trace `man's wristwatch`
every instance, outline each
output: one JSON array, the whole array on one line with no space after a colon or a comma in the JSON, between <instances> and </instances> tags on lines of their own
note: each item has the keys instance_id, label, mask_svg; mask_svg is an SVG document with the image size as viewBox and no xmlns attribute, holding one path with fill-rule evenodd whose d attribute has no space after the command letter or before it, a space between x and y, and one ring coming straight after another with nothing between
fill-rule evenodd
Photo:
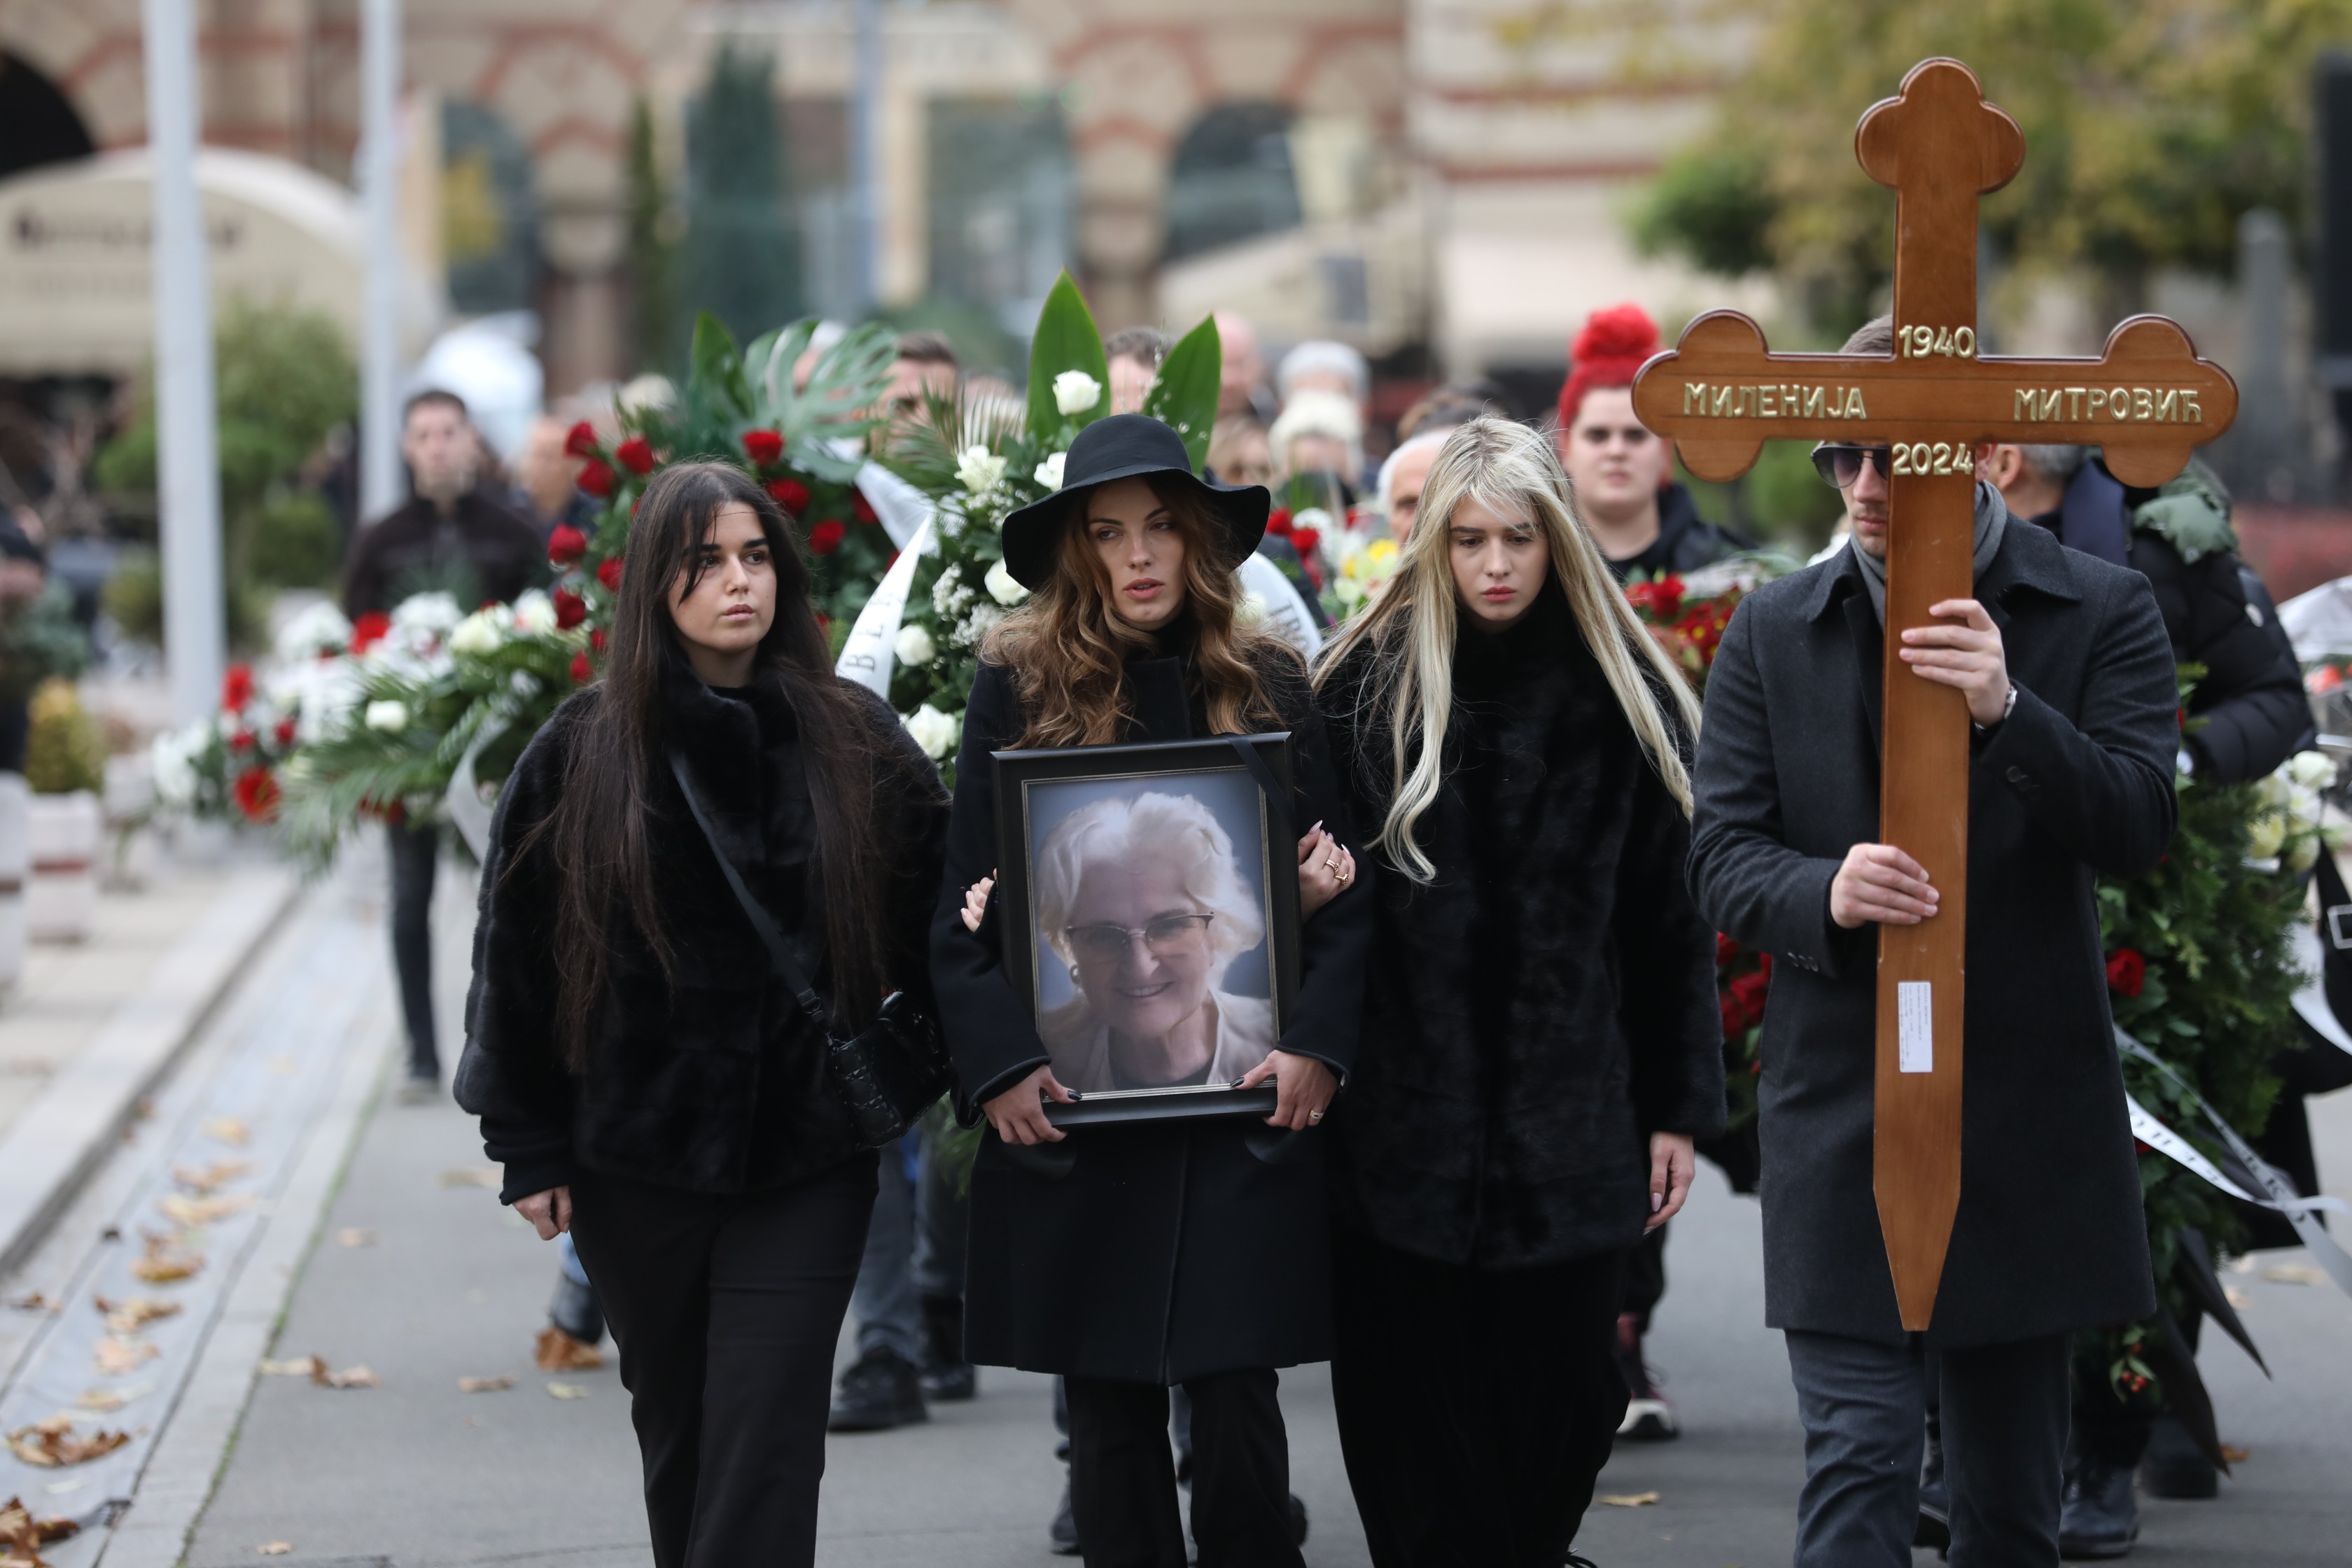
<instances>
[{"instance_id":1,"label":"man's wristwatch","mask_svg":"<svg viewBox=\"0 0 2352 1568\"><path fill-rule=\"evenodd\" d=\"M2006 721L2013 711L2018 699L2019 689L2013 681L2010 684L2000 716L1990 724L1981 724L1971 721L1972 728L1979 733L1988 733Z\"/></svg>"}]
</instances>

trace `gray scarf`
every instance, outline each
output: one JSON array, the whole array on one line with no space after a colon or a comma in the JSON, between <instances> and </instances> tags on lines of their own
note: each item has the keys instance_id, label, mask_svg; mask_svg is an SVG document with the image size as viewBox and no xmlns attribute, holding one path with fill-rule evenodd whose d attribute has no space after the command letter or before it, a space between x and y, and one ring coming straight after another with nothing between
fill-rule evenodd
<instances>
[{"instance_id":1,"label":"gray scarf","mask_svg":"<svg viewBox=\"0 0 2352 1568\"><path fill-rule=\"evenodd\" d=\"M1976 489L1973 531L1972 582L1980 579L1997 554L2003 537L2009 512L1996 487L1979 479ZM1849 543L1862 569L1864 580L1882 628L1885 622L1886 567L1883 558L1860 550L1858 544Z\"/></svg>"}]
</instances>

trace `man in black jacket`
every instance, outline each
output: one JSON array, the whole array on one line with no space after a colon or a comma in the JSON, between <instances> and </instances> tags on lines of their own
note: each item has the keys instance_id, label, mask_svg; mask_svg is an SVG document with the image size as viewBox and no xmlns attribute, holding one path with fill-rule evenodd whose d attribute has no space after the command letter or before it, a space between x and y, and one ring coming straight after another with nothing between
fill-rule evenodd
<instances>
[{"instance_id":1,"label":"man in black jacket","mask_svg":"<svg viewBox=\"0 0 2352 1568\"><path fill-rule=\"evenodd\" d=\"M1755 592L1737 609L1710 672L1697 763L1690 873L1699 907L1725 934L1777 959L1764 1028L1759 1115L1768 1322L1785 1331L1807 1438L1807 1479L1800 1503L1797 1567L1910 1564L1925 1426L1927 1353L1938 1352L1955 1555L1967 1562L2056 1565L2071 1331L2152 1311L2152 1280L2094 900L2094 877L2138 875L2164 853L2176 822L2174 666L2147 582L2016 522L1989 483L1977 484L1975 590L1890 648L1884 624L1889 453L1865 431L1815 460L1846 493L1854 546ZM1962 1186L1931 1328L1906 1334L1899 1320L1874 1194L1876 925L1934 919L1941 895L1902 847L1878 843L1882 703L1888 658L1966 696L1970 724ZM1847 353L1892 353L1884 320L1858 332Z\"/></svg>"},{"instance_id":2,"label":"man in black jacket","mask_svg":"<svg viewBox=\"0 0 2352 1568\"><path fill-rule=\"evenodd\" d=\"M404 410L402 449L415 492L406 503L363 529L354 539L346 566L344 608L354 620L371 612L389 612L412 594L432 590L449 591L466 609L487 600L510 602L544 574L544 547L532 523L477 489L479 447L463 400L448 391L426 390L411 396ZM411 1054L403 1099L415 1103L438 1098L440 1068L430 985L430 909L438 848L438 829L431 824L413 827L397 822L387 825L391 866L390 924Z\"/></svg>"}]
</instances>

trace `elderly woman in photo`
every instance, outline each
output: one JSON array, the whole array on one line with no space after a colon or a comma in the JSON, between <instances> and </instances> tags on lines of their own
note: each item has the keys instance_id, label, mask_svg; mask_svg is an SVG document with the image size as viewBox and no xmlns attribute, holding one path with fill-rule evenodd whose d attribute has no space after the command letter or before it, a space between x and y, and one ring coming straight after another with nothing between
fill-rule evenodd
<instances>
[{"instance_id":1,"label":"elderly woman in photo","mask_svg":"<svg viewBox=\"0 0 2352 1568\"><path fill-rule=\"evenodd\" d=\"M1225 994L1221 985L1234 960L1261 944L1265 934L1263 910L1235 857L1231 837L1206 805L1193 796L1148 793L1133 800L1100 800L1072 814L1048 834L1038 856L1034 880L1039 931L1067 969L1076 996L1041 1016L1038 1028L1062 1086L1080 1093L1234 1083L1266 1058L1276 1043L1270 1001Z\"/></svg>"}]
</instances>

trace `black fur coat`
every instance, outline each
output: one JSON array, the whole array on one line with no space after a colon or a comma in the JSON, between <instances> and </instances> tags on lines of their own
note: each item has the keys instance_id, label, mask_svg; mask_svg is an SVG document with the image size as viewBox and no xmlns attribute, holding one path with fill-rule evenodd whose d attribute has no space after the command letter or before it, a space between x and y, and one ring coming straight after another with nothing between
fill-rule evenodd
<instances>
[{"instance_id":1,"label":"black fur coat","mask_svg":"<svg viewBox=\"0 0 2352 1568\"><path fill-rule=\"evenodd\" d=\"M506 1166L506 1202L568 1183L575 1167L704 1193L729 1194L782 1186L852 1156L858 1145L825 1069L825 1043L770 970L764 952L667 767L656 771L651 831L656 892L676 963L668 982L632 920L616 915L608 994L592 1028L586 1072L568 1073L556 1040L552 888L543 851L517 855L519 843L554 806L572 735L603 692L593 687L562 706L525 750L500 796L481 883L466 1047L455 1084L459 1104L480 1118L488 1154ZM785 934L822 994L831 997L812 805L792 705L772 678L728 697L713 692L678 658L666 673L662 706L727 854ZM873 729L886 751L873 767L890 854L888 984L929 1004L926 931L939 888L948 808L936 772L880 699L854 688L873 709Z\"/></svg>"},{"instance_id":2,"label":"black fur coat","mask_svg":"<svg viewBox=\"0 0 2352 1568\"><path fill-rule=\"evenodd\" d=\"M1460 632L1443 793L1417 826L1418 842L1438 869L1433 885L1417 885L1384 858L1378 868L1375 936L1355 1073L1331 1115L1337 1165L1333 1202L1339 1223L1396 1248L1440 1262L1495 1269L1533 1267L1630 1247L1641 1239L1649 1213L1647 1136L1664 1131L1705 1138L1721 1131L1726 1114L1712 931L1696 911L1685 880L1688 824L1638 742L1556 584L1507 633ZM1342 665L1321 694L1354 819L1369 839L1386 819L1391 766L1387 728L1365 706L1366 659Z\"/></svg>"}]
</instances>

